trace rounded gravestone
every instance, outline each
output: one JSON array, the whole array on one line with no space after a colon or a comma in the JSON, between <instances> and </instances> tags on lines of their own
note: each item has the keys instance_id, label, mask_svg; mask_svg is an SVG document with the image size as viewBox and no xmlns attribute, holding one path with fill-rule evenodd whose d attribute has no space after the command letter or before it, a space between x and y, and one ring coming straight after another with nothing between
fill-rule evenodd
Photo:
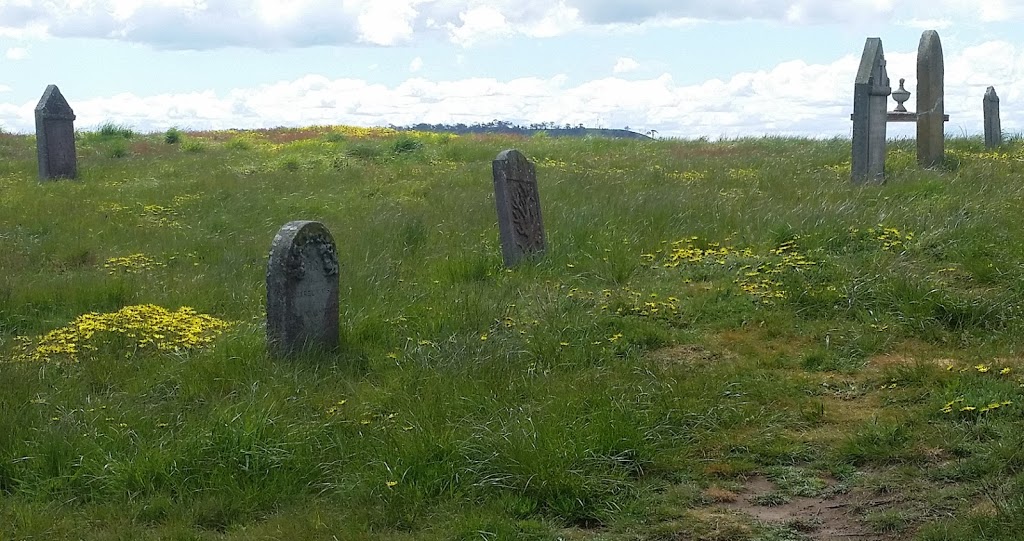
<instances>
[{"instance_id":1,"label":"rounded gravestone","mask_svg":"<svg viewBox=\"0 0 1024 541\"><path fill-rule=\"evenodd\" d=\"M282 227L273 240L268 261L266 281L267 289L267 322L266 326L268 349L274 357L285 357L307 351L329 351L337 348L339 341L338 325L339 321L338 293L339 289L339 268L335 243L330 233L323 224L313 221L293 221Z\"/></svg>"},{"instance_id":2,"label":"rounded gravestone","mask_svg":"<svg viewBox=\"0 0 1024 541\"><path fill-rule=\"evenodd\" d=\"M919 44L917 64L917 148L919 165L924 168L931 168L941 165L944 159L944 124L945 120L944 103L944 68L943 53L938 33L934 30L928 30L922 34Z\"/></svg>"},{"instance_id":3,"label":"rounded gravestone","mask_svg":"<svg viewBox=\"0 0 1024 541\"><path fill-rule=\"evenodd\" d=\"M546 240L541 213L540 199L535 166L522 153L515 149L509 149L500 153L492 163L493 178L500 239L502 249L503 261L506 267L512 267L526 257L542 253L546 250Z\"/></svg>"}]
</instances>

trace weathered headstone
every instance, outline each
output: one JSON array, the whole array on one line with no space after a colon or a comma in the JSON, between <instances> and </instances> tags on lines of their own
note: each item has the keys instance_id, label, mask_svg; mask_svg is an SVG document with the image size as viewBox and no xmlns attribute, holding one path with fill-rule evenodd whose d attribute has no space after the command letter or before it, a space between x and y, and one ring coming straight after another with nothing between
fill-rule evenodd
<instances>
[{"instance_id":1,"label":"weathered headstone","mask_svg":"<svg viewBox=\"0 0 1024 541\"><path fill-rule=\"evenodd\" d=\"M995 87L989 86L986 91L983 100L985 147L991 149L1002 145L1002 136L999 107L999 99L994 88Z\"/></svg>"},{"instance_id":2,"label":"weathered headstone","mask_svg":"<svg viewBox=\"0 0 1024 541\"><path fill-rule=\"evenodd\" d=\"M922 34L919 44L917 63L917 149L919 167L930 168L941 165L944 159L944 69L943 54L938 33L934 30L928 30Z\"/></svg>"},{"instance_id":3,"label":"weathered headstone","mask_svg":"<svg viewBox=\"0 0 1024 541\"><path fill-rule=\"evenodd\" d=\"M867 38L855 82L854 99L851 174L852 182L883 181L886 152L887 99L891 92L882 45L881 38Z\"/></svg>"},{"instance_id":4,"label":"weathered headstone","mask_svg":"<svg viewBox=\"0 0 1024 541\"><path fill-rule=\"evenodd\" d=\"M503 260L506 267L512 267L525 257L546 251L546 245L535 166L518 150L511 149L501 152L492 164L495 196Z\"/></svg>"},{"instance_id":5,"label":"weathered headstone","mask_svg":"<svg viewBox=\"0 0 1024 541\"><path fill-rule=\"evenodd\" d=\"M282 227L273 240L268 261L266 281L267 293L266 310L267 314L266 331L269 352L276 357L286 357L305 351L323 351L336 349L339 342L339 268L335 243L330 233L321 223L312 221L293 221Z\"/></svg>"},{"instance_id":6,"label":"weathered headstone","mask_svg":"<svg viewBox=\"0 0 1024 541\"><path fill-rule=\"evenodd\" d=\"M75 178L77 174L74 123L76 117L72 109L55 85L49 85L35 108L36 138L39 174L40 180L48 180L58 178Z\"/></svg>"}]
</instances>

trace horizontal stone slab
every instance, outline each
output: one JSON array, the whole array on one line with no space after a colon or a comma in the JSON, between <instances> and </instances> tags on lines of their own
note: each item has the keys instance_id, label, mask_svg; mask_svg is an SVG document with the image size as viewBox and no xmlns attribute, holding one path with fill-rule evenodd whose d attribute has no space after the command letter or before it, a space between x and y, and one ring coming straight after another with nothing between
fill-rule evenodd
<instances>
[{"instance_id":1,"label":"horizontal stone slab","mask_svg":"<svg viewBox=\"0 0 1024 541\"><path fill-rule=\"evenodd\" d=\"M916 122L919 114L912 112L887 112L887 122ZM943 115L943 119L948 122L950 119L950 115ZM849 119L853 120L853 114L851 114Z\"/></svg>"}]
</instances>

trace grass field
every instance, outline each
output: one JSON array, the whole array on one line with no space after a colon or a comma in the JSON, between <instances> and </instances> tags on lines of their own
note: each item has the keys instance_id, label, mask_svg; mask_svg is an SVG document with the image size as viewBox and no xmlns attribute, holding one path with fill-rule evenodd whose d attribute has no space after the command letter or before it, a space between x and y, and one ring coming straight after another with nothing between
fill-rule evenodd
<instances>
[{"instance_id":1,"label":"grass field","mask_svg":"<svg viewBox=\"0 0 1024 541\"><path fill-rule=\"evenodd\" d=\"M830 539L1011 540L1024 530L1024 219L1024 141L1015 137L997 151L985 151L980 139L950 139L943 171L918 171L913 140L890 143L886 185L850 184L850 140L756 139L709 141L467 137L342 127L233 132L139 134L113 123L78 136L79 180L38 183L33 138L0 133L0 539L358 539L772 540ZM297 219L321 220L336 239L341 270L341 350L277 362L264 353L264 276L269 245L280 226ZM490 162L506 148L517 148L536 163L549 253L509 270L501 265Z\"/></svg>"}]
</instances>

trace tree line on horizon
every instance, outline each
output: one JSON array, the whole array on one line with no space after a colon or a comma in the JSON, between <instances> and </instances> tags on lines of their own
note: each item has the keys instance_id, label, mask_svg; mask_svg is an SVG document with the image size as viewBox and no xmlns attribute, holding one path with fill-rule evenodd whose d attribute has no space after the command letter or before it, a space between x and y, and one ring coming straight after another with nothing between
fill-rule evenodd
<instances>
[{"instance_id":1,"label":"tree line on horizon","mask_svg":"<svg viewBox=\"0 0 1024 541\"><path fill-rule=\"evenodd\" d=\"M646 139L650 137L633 131L627 126L621 129L590 128L585 127L582 123L575 125L568 123L561 125L551 122L532 123L524 126L510 122L496 119L486 123L466 124L462 123L448 124L440 123L436 124L426 123L420 123L405 127L392 127L399 130L408 131L418 131L460 134L481 134L486 133L511 134L529 136L542 132L554 137L576 137L595 136L619 138Z\"/></svg>"}]
</instances>

